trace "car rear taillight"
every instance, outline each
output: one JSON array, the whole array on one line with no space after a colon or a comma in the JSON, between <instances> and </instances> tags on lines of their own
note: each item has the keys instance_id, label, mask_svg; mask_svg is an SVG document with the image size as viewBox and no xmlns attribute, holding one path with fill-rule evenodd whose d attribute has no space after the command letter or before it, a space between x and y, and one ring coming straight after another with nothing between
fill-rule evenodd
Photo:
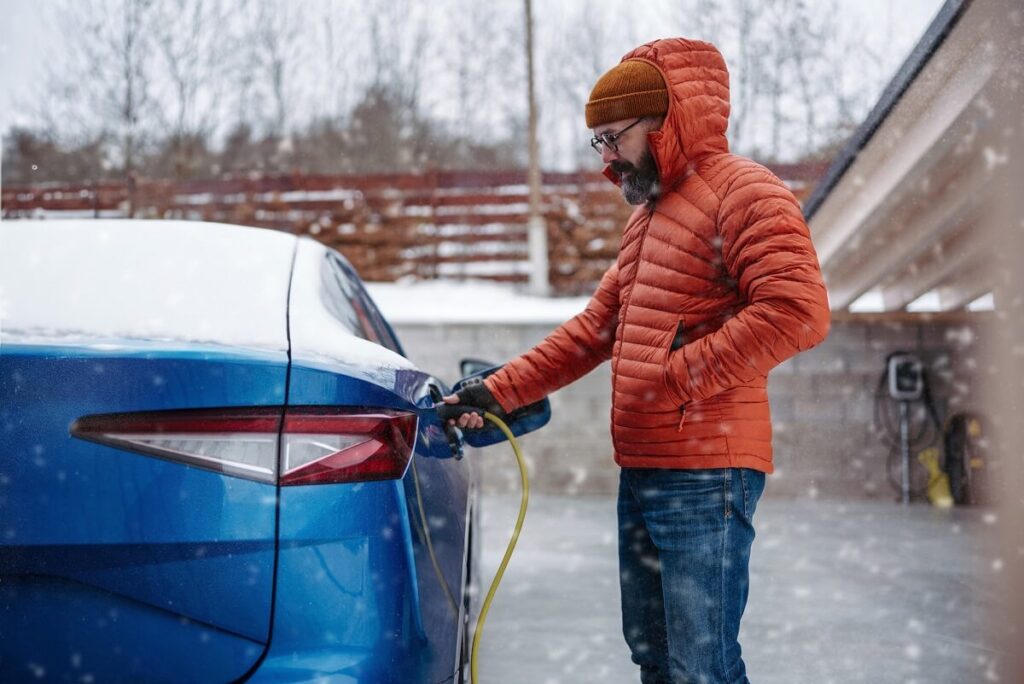
<instances>
[{"instance_id":1,"label":"car rear taillight","mask_svg":"<svg viewBox=\"0 0 1024 684\"><path fill-rule=\"evenodd\" d=\"M320 484L401 478L413 453L417 422L416 414L388 409L358 409L323 407L292 407L283 412L284 430L281 407L263 407L97 415L82 417L71 426L72 435L84 439L243 478L284 485ZM278 467L278 437L282 440L282 468Z\"/></svg>"},{"instance_id":2,"label":"car rear taillight","mask_svg":"<svg viewBox=\"0 0 1024 684\"><path fill-rule=\"evenodd\" d=\"M294 485L393 479L403 477L413 451L417 422L416 414L381 410L370 412L341 414L320 409L308 408L301 410L290 410L286 413L283 440L283 469L280 485Z\"/></svg>"},{"instance_id":3,"label":"car rear taillight","mask_svg":"<svg viewBox=\"0 0 1024 684\"><path fill-rule=\"evenodd\" d=\"M97 415L82 417L71 426L71 434L80 438L236 476L266 482L275 482L277 470L277 443L280 430L282 409L278 408L249 408Z\"/></svg>"}]
</instances>

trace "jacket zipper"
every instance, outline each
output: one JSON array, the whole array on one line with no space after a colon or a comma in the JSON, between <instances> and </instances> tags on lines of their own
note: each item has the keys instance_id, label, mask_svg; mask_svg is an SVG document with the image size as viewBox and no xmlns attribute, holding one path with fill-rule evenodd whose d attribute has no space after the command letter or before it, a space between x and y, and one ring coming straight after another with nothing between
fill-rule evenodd
<instances>
[{"instance_id":1,"label":"jacket zipper","mask_svg":"<svg viewBox=\"0 0 1024 684\"><path fill-rule=\"evenodd\" d=\"M679 406L680 415L681 414L677 429L677 433L682 431L683 426L685 419L685 412L686 408L684 403Z\"/></svg>"},{"instance_id":2,"label":"jacket zipper","mask_svg":"<svg viewBox=\"0 0 1024 684\"><path fill-rule=\"evenodd\" d=\"M646 220L642 230L642 234L638 237L638 248L636 260L637 266L636 272L631 290L628 298L625 303L620 309L622 314L621 323L621 328L624 332L627 320L629 307L636 285L636 275L638 275L641 262L642 252L647 233L650 227L654 212L654 204L650 203L648 208ZM615 428L614 409L613 407L611 424L613 441L615 437ZM613 396L617 389L617 377L613 377Z\"/></svg>"}]
</instances>

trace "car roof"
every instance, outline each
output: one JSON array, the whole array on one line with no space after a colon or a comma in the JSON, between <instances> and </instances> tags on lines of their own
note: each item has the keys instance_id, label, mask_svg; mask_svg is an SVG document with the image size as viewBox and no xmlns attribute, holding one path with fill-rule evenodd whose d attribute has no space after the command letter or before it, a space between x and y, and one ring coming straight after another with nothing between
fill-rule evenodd
<instances>
[{"instance_id":1,"label":"car roof","mask_svg":"<svg viewBox=\"0 0 1024 684\"><path fill-rule=\"evenodd\" d=\"M287 292L297 237L280 231L194 221L152 220L81 219L77 220L0 221L0 331L4 342L72 343L89 340L157 340L287 350Z\"/></svg>"}]
</instances>

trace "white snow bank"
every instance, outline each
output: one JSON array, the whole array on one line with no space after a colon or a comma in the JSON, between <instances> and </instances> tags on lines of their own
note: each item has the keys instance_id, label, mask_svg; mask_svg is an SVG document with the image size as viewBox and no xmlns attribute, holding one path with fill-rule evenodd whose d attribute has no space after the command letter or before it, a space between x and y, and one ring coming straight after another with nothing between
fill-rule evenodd
<instances>
[{"instance_id":1,"label":"white snow bank","mask_svg":"<svg viewBox=\"0 0 1024 684\"><path fill-rule=\"evenodd\" d=\"M549 298L532 296L518 292L510 286L478 281L459 282L429 281L414 283L366 283L370 294L386 319L393 324L466 323L561 324L582 311L589 297Z\"/></svg>"}]
</instances>

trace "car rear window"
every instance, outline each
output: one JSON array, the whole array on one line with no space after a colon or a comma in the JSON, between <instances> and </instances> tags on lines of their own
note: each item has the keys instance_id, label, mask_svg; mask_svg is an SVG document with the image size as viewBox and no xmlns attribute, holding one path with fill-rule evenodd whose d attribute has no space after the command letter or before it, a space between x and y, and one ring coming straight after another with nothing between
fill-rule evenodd
<instances>
[{"instance_id":1,"label":"car rear window","mask_svg":"<svg viewBox=\"0 0 1024 684\"><path fill-rule=\"evenodd\" d=\"M359 290L353 280L343 267L341 261L328 251L325 255L325 261L321 270L322 283L324 290L324 303L330 314L355 336L381 344L380 339L359 296Z\"/></svg>"}]
</instances>

